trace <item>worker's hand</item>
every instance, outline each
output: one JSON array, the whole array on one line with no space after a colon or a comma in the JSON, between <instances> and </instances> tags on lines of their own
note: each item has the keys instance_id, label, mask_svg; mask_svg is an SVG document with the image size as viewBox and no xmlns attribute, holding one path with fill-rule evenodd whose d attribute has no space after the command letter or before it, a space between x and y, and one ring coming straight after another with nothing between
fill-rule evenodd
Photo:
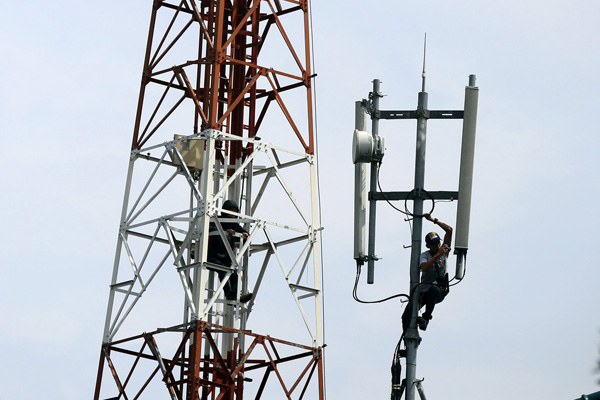
<instances>
[{"instance_id":1,"label":"worker's hand","mask_svg":"<svg viewBox=\"0 0 600 400\"><path fill-rule=\"evenodd\" d=\"M243 232L242 235L243 235L243 239L247 239L248 237L248 233L247 232Z\"/></svg>"},{"instance_id":2,"label":"worker's hand","mask_svg":"<svg viewBox=\"0 0 600 400\"><path fill-rule=\"evenodd\" d=\"M233 236L235 233L236 232L232 229L227 229L226 232L230 235L228 236Z\"/></svg>"},{"instance_id":3,"label":"worker's hand","mask_svg":"<svg viewBox=\"0 0 600 400\"><path fill-rule=\"evenodd\" d=\"M440 249L438 253L440 255L442 255L448 253L450 251L450 247L446 244L443 244Z\"/></svg>"},{"instance_id":4,"label":"worker's hand","mask_svg":"<svg viewBox=\"0 0 600 400\"><path fill-rule=\"evenodd\" d=\"M425 213L424 212L423 217L429 221L433 221L433 219L430 214L431 213Z\"/></svg>"}]
</instances>

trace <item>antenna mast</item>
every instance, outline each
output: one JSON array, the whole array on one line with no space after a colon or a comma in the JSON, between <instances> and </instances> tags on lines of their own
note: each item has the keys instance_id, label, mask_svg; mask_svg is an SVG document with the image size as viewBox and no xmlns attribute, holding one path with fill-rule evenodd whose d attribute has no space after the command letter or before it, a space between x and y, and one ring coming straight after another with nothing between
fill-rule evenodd
<instances>
[{"instance_id":1,"label":"antenna mast","mask_svg":"<svg viewBox=\"0 0 600 400\"><path fill-rule=\"evenodd\" d=\"M413 222L410 264L410 290L407 316L409 320L403 334L405 349L401 351L399 343L392 368L392 399L399 400L406 389L406 400L414 400L416 392L424 399L423 387L416 375L417 350L421 340L417 326L417 320L420 304L418 288L420 284L420 267L419 262L422 246L424 206L424 200L458 200L457 209L455 251L457 262L455 279L459 280L463 279L468 241L476 121L478 94L474 75L469 76L469 83L465 90L465 110L428 110L428 94L425 90L426 76L426 36L425 34L422 76L422 90L418 94L417 110L388 111L379 109L380 83L378 79L373 80L373 90L370 94L369 101L356 102L356 122L354 134L353 159L356 168L355 181L355 245L354 255L359 273L364 261L368 261L368 270L367 283L374 283L374 263L379 259L375 255L376 201L413 201L412 217ZM383 138L379 136L378 125L380 119L417 119L414 189L407 192L379 192L375 182L383 155ZM425 185L427 124L428 119L463 119L463 129L458 191L426 191ZM366 219L366 164L370 162L371 174L368 217L369 241L368 253L364 255L364 247ZM406 357L406 378L401 382L400 357ZM370 114L372 121L372 133L366 132L366 114Z\"/></svg>"},{"instance_id":2,"label":"antenna mast","mask_svg":"<svg viewBox=\"0 0 600 400\"><path fill-rule=\"evenodd\" d=\"M423 61L422 80L422 92L425 92L425 88L426 70L426 47L427 41L426 34L425 32L424 41Z\"/></svg>"}]
</instances>

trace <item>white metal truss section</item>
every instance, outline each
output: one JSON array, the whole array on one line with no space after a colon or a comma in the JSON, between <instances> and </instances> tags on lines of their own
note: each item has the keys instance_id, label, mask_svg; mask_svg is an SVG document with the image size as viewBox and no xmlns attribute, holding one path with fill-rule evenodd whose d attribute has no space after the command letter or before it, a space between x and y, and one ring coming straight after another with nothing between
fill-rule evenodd
<instances>
[{"instance_id":1,"label":"white metal truss section","mask_svg":"<svg viewBox=\"0 0 600 400\"><path fill-rule=\"evenodd\" d=\"M318 295L319 293L318 289L291 283L290 276L293 271L287 272L283 261L277 249L281 244L276 244L273 240L267 229L264 229L270 245L272 254L274 254L280 267L284 277L288 285L308 330L314 343L317 340L315 332L311 327L311 325L304 311L300 302L300 298L297 293L298 290L304 291L310 293L310 295L300 297L304 298ZM304 250L308 250L308 247L312 245L308 242ZM298 282L302 275L301 273ZM297 261L294 267L296 267ZM302 257L301 253L300 257ZM303 272L304 268L302 268Z\"/></svg>"},{"instance_id":2,"label":"white metal truss section","mask_svg":"<svg viewBox=\"0 0 600 400\"><path fill-rule=\"evenodd\" d=\"M155 315L162 326L171 318L174 325L199 320L245 330L250 313L279 304L270 292L263 302L260 295L278 279L286 288L288 300L297 308L297 317L306 328L311 345L322 346L320 273L317 240L319 229L316 217L314 156L214 130L208 130L196 135L183 136L167 142L132 152L123 205L103 340L109 343L121 335L153 329L157 326L135 326ZM253 149L234 165L226 165L227 157L218 157L234 140ZM232 264L225 266L209 260L209 245L220 239ZM237 279L236 300L224 298L232 279ZM202 164L190 160L189 147L202 152ZM228 198L239 204L239 211L223 210L223 204ZM247 232L247 236L229 231L230 224L240 224ZM250 302L242 303L238 300L246 291L254 294Z\"/></svg>"}]
</instances>

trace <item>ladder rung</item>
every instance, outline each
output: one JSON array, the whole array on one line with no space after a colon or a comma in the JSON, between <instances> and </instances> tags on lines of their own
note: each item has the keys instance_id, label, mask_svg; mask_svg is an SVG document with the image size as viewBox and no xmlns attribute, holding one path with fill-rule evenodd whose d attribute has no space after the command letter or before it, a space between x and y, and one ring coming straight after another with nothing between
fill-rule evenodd
<instances>
[{"instance_id":1,"label":"ladder rung","mask_svg":"<svg viewBox=\"0 0 600 400\"><path fill-rule=\"evenodd\" d=\"M132 285L134 281L135 280L127 280L129 281L125 281L111 285L111 288L118 288L123 286Z\"/></svg>"}]
</instances>

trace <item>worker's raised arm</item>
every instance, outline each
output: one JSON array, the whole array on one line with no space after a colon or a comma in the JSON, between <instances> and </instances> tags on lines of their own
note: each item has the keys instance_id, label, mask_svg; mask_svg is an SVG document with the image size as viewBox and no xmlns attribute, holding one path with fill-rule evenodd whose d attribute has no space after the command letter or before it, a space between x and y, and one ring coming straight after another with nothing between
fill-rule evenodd
<instances>
[{"instance_id":1,"label":"worker's raised arm","mask_svg":"<svg viewBox=\"0 0 600 400\"><path fill-rule=\"evenodd\" d=\"M443 244L445 244L449 247L451 246L453 229L452 227L444 223L436 218L432 218L430 214L426 213L422 215L429 221L430 221L439 226L443 229L445 233L443 241Z\"/></svg>"}]
</instances>

